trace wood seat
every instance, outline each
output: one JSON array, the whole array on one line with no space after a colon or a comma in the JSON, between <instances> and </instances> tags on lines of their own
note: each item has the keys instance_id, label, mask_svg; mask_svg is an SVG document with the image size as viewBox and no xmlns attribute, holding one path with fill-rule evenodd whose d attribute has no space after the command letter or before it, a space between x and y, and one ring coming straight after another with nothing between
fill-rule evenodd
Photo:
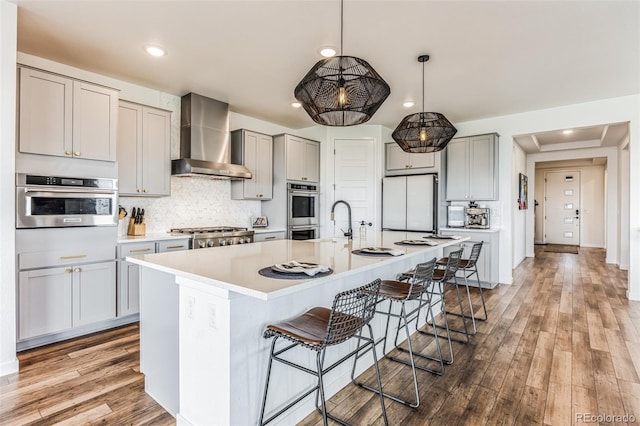
<instances>
[{"instance_id":1,"label":"wood seat","mask_svg":"<svg viewBox=\"0 0 640 426\"><path fill-rule=\"evenodd\" d=\"M382 280L380 288L379 297L381 297L398 300L407 299L413 289L412 285L408 282L393 280ZM420 297L418 296L413 298Z\"/></svg>"}]
</instances>

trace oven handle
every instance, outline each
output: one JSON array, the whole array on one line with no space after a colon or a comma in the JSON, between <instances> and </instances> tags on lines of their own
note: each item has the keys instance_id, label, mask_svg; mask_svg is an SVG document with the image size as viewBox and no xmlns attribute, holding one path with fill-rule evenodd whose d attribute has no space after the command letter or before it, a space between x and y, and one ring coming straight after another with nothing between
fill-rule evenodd
<instances>
[{"instance_id":1,"label":"oven handle","mask_svg":"<svg viewBox=\"0 0 640 426\"><path fill-rule=\"evenodd\" d=\"M98 196L102 195L115 196L117 195L117 191L109 190L93 190L89 191L83 190L64 190L48 189L44 191L40 189L36 189L24 188L24 193L32 197L59 197L60 195L67 194L72 197L77 196Z\"/></svg>"},{"instance_id":2,"label":"oven handle","mask_svg":"<svg viewBox=\"0 0 640 426\"><path fill-rule=\"evenodd\" d=\"M307 191L293 190L289 190L290 195L291 194L300 195L305 195L314 196L319 195L319 192L315 191Z\"/></svg>"}]
</instances>

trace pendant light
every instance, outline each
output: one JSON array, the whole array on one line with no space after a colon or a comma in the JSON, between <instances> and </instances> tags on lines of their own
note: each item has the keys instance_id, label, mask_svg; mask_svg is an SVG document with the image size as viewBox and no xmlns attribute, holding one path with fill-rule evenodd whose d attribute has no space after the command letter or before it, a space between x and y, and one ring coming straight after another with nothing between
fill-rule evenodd
<instances>
[{"instance_id":1,"label":"pendant light","mask_svg":"<svg viewBox=\"0 0 640 426\"><path fill-rule=\"evenodd\" d=\"M349 126L365 123L370 119L390 94L390 87L374 69L364 60L356 57L346 56L336 56L318 61L295 88L294 95L313 121L321 125L334 126ZM343 0L341 0L341 14L340 55L342 55L343 33Z\"/></svg>"},{"instance_id":2,"label":"pendant light","mask_svg":"<svg viewBox=\"0 0 640 426\"><path fill-rule=\"evenodd\" d=\"M392 137L403 151L413 153L421 153L436 152L445 148L448 143L456 133L457 129L450 123L444 115L436 112L424 112L424 65L429 59L429 55L422 55L418 57L418 62L422 63L423 72L422 83L422 112L408 115L403 118L392 134Z\"/></svg>"}]
</instances>

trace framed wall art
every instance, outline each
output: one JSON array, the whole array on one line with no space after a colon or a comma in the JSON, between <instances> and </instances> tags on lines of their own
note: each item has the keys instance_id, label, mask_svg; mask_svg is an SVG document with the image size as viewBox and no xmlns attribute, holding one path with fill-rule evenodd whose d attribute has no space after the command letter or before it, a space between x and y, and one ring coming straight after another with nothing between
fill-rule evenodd
<instances>
[{"instance_id":1,"label":"framed wall art","mask_svg":"<svg viewBox=\"0 0 640 426\"><path fill-rule=\"evenodd\" d=\"M528 179L526 175L519 173L519 181L518 204L518 208L521 210L528 208Z\"/></svg>"}]
</instances>

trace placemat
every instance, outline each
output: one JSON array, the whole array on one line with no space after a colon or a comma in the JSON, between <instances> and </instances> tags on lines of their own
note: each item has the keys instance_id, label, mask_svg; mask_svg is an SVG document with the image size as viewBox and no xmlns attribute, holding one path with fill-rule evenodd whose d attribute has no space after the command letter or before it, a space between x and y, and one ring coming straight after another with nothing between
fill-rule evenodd
<instances>
[{"instance_id":1,"label":"placemat","mask_svg":"<svg viewBox=\"0 0 640 426\"><path fill-rule=\"evenodd\" d=\"M364 252L359 249L356 249L352 250L352 253L357 255L375 257L397 257L402 255L394 256L392 254L386 253L370 253ZM401 254L404 255L404 254L405 253Z\"/></svg>"},{"instance_id":2,"label":"placemat","mask_svg":"<svg viewBox=\"0 0 640 426\"><path fill-rule=\"evenodd\" d=\"M326 272L320 272L313 276L308 275L303 273L286 273L275 271L270 266L260 269L258 272L260 275L269 278L294 280L311 279L324 277L332 274L333 271L330 267L330 270Z\"/></svg>"}]
</instances>

